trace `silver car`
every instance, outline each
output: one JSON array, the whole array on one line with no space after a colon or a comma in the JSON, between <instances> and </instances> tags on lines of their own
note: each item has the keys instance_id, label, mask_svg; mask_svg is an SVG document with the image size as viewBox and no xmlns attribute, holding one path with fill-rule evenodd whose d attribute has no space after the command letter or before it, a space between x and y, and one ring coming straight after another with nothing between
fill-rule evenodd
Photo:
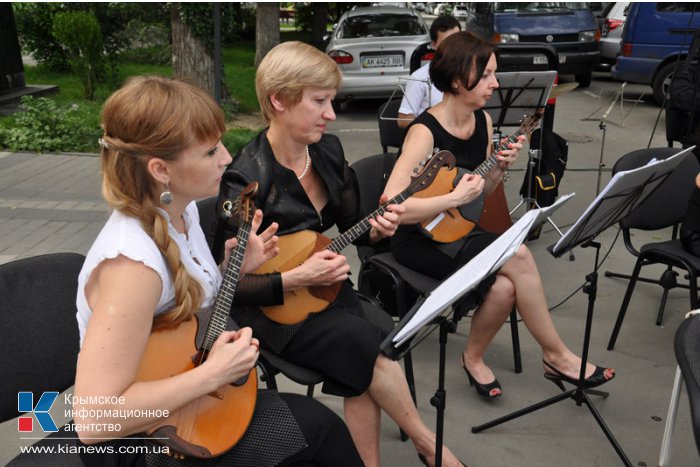
<instances>
[{"instance_id":1,"label":"silver car","mask_svg":"<svg viewBox=\"0 0 700 467\"><path fill-rule=\"evenodd\" d=\"M400 78L408 78L410 69L410 58L416 47L430 40L427 26L421 16L412 8L380 7L359 7L343 14L333 31L331 38L326 50L329 56L334 59L343 75L343 84L335 99L344 100L370 98L387 98L396 90Z\"/></svg>"}]
</instances>

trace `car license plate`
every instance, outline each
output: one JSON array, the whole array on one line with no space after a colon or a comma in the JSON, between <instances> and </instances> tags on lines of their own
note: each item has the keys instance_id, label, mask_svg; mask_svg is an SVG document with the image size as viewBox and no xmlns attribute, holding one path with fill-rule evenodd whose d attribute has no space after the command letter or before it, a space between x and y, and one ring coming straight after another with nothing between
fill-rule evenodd
<instances>
[{"instance_id":1,"label":"car license plate","mask_svg":"<svg viewBox=\"0 0 700 467\"><path fill-rule=\"evenodd\" d=\"M400 55L390 55L388 56L365 56L361 58L362 68L369 68L392 67L403 67L403 57Z\"/></svg>"},{"instance_id":2,"label":"car license plate","mask_svg":"<svg viewBox=\"0 0 700 467\"><path fill-rule=\"evenodd\" d=\"M541 55L537 54L539 55L534 55L533 60L533 64L544 64L544 65L548 64L548 60L546 56L545 55Z\"/></svg>"}]
</instances>

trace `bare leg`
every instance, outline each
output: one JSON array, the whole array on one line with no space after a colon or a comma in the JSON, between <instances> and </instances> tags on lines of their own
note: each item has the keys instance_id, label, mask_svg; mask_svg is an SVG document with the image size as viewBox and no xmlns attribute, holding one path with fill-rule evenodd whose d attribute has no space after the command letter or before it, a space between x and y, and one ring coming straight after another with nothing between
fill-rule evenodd
<instances>
[{"instance_id":1,"label":"bare leg","mask_svg":"<svg viewBox=\"0 0 700 467\"><path fill-rule=\"evenodd\" d=\"M429 463L433 464L435 451L435 435L423 422L411 398L406 380L402 370L398 363L389 359L381 353L375 363L372 381L369 388L368 393L377 406L382 408L410 438L418 452L424 455ZM349 412L349 410L367 410L370 405L365 402L355 405L355 398L346 399L345 409L346 421L354 439L369 443L374 442L377 446L376 450L378 459L378 446L379 422L376 423L376 431L371 437L367 434L360 433L356 435L356 431L367 432L369 427L362 420L371 420L371 416ZM462 464L447 448L443 446L443 466L458 466ZM363 452L367 452L373 455L371 447L364 448L357 445L361 456L365 459Z\"/></svg>"},{"instance_id":2,"label":"bare leg","mask_svg":"<svg viewBox=\"0 0 700 467\"><path fill-rule=\"evenodd\" d=\"M378 467L380 464L379 438L381 417L380 408L367 391L363 394L356 397L346 397L344 400L344 408L345 420L354 442L366 467Z\"/></svg>"},{"instance_id":3,"label":"bare leg","mask_svg":"<svg viewBox=\"0 0 700 467\"><path fill-rule=\"evenodd\" d=\"M581 359L568 349L561 339L552 321L545 298L542 282L533 256L527 247L521 246L515 256L505 263L499 272L512 282L515 288L516 306L525 324L532 335L542 348L545 360L572 378L578 379ZM595 372L595 366L588 362L586 370L586 378Z\"/></svg>"},{"instance_id":4,"label":"bare leg","mask_svg":"<svg viewBox=\"0 0 700 467\"><path fill-rule=\"evenodd\" d=\"M511 281L504 276L499 275L481 305L472 318L468 341L462 357L465 365L473 377L481 384L487 384L493 382L496 378L492 371L483 361L484 352L502 326L514 305L515 299L515 290Z\"/></svg>"}]
</instances>

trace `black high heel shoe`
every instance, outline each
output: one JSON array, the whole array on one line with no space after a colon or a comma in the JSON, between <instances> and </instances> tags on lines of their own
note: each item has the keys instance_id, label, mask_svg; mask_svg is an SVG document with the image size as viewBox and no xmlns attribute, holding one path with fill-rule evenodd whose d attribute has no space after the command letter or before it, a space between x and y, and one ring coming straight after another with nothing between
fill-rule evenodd
<instances>
[{"instance_id":1,"label":"black high heel shoe","mask_svg":"<svg viewBox=\"0 0 700 467\"><path fill-rule=\"evenodd\" d=\"M543 359L543 363L546 367L554 372L554 374L546 371L544 373L545 378L551 381L563 390L562 380L574 385L578 385L579 381L578 379L571 378ZM605 374L608 369L596 366L593 374L584 380L584 388L593 388L601 385L611 380L616 376L614 372L610 378L606 378Z\"/></svg>"},{"instance_id":2,"label":"black high heel shoe","mask_svg":"<svg viewBox=\"0 0 700 467\"><path fill-rule=\"evenodd\" d=\"M482 396L487 398L492 399L501 395L502 393L500 382L496 379L492 382L487 384L483 384L476 381L467 368L464 359L463 355L461 355L461 362L462 366L468 377L471 386L474 386L478 394ZM494 393L493 390L498 390L498 392Z\"/></svg>"}]
</instances>

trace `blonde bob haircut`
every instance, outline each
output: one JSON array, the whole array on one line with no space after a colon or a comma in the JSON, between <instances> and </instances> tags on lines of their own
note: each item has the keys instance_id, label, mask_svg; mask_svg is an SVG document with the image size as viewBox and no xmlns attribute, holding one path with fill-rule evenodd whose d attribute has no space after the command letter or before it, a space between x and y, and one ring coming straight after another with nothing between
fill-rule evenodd
<instances>
[{"instance_id":1,"label":"blonde bob haircut","mask_svg":"<svg viewBox=\"0 0 700 467\"><path fill-rule=\"evenodd\" d=\"M324 53L312 46L298 41L283 42L270 50L261 62L256 73L256 91L262 114L269 124L276 113L270 100L270 96L275 94L289 106L293 106L300 102L304 89L310 88L333 89L338 90L342 83L342 75L334 61Z\"/></svg>"},{"instance_id":2,"label":"blonde bob haircut","mask_svg":"<svg viewBox=\"0 0 700 467\"><path fill-rule=\"evenodd\" d=\"M174 161L188 148L195 143L219 140L225 130L224 115L217 103L203 90L184 81L158 76L133 77L108 98L102 110L102 125L105 133L100 140L101 150L102 194L110 207L139 220L145 232L151 237L166 260L174 285L176 306L168 312L160 315L154 321L155 328L176 324L190 318L201 306L203 292L199 282L189 274L181 261L179 249L168 233L168 221L158 210L160 193L164 190L151 176L147 166L150 159L156 157L166 161Z\"/></svg>"}]
</instances>

